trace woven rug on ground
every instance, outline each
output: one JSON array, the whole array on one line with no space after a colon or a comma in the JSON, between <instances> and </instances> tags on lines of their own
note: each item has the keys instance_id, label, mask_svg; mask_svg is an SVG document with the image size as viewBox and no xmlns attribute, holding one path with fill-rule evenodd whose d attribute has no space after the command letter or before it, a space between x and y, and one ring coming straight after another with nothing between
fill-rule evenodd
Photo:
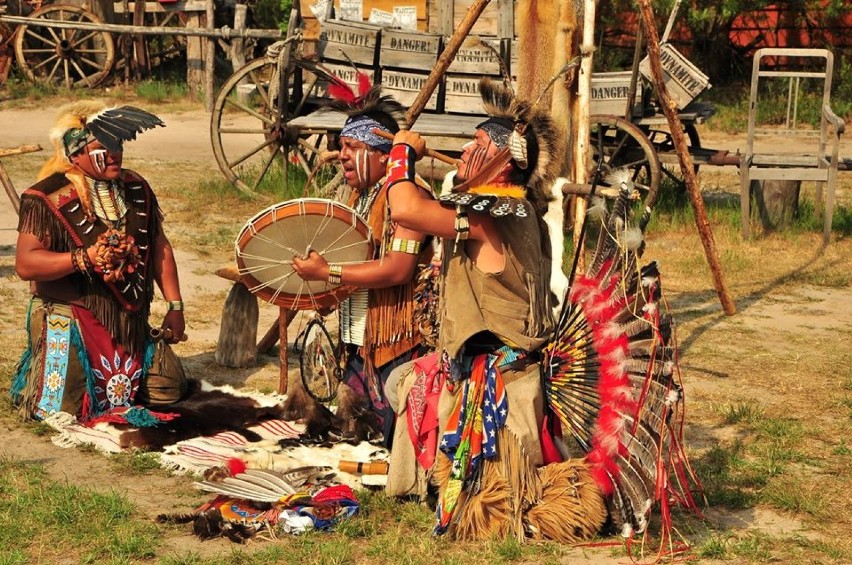
<instances>
[{"instance_id":1,"label":"woven rug on ground","mask_svg":"<svg viewBox=\"0 0 852 565\"><path fill-rule=\"evenodd\" d=\"M384 485L385 475L365 475L340 471L341 462L387 461L389 454L385 449L362 440L359 444L300 442L305 429L303 424L274 417L283 397L238 391L230 387L213 387L203 383L202 390L211 398L228 406L226 411L217 403L207 407L208 413L234 415L236 403L243 399L241 419L226 423L230 429L218 429L203 413L188 410L179 417L150 428L136 428L106 419L85 425L69 414L60 412L47 417L44 422L59 432L51 439L55 445L66 448L89 445L106 454L117 453L130 449L141 448L157 453L162 466L176 473L202 475L210 469L223 466L231 459L238 459L251 468L281 471L307 466L324 466L334 470L336 481L354 488ZM182 420L182 427L176 435L174 429L164 430ZM163 438L173 438L170 443Z\"/></svg>"}]
</instances>

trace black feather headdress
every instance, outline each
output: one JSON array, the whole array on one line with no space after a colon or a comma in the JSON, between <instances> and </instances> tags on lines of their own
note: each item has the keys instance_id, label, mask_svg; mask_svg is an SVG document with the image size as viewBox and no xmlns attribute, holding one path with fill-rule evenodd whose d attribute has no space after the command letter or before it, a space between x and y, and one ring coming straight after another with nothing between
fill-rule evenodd
<instances>
[{"instance_id":1,"label":"black feather headdress","mask_svg":"<svg viewBox=\"0 0 852 565\"><path fill-rule=\"evenodd\" d=\"M135 139L137 134L157 126L166 126L160 118L146 111L130 106L108 108L103 101L81 101L64 106L60 111L56 125L50 134L54 142L66 157L74 154L94 138L98 141L111 153L121 152L123 143Z\"/></svg>"}]
</instances>

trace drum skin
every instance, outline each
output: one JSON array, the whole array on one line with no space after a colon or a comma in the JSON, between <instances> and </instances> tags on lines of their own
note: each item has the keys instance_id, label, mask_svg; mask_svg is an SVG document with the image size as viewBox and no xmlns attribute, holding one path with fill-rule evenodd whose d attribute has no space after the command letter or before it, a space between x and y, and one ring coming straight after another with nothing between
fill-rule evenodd
<instances>
[{"instance_id":1,"label":"drum skin","mask_svg":"<svg viewBox=\"0 0 852 565\"><path fill-rule=\"evenodd\" d=\"M294 256L306 256L310 250L318 251L328 262L344 265L363 262L372 259L374 250L370 229L366 222L349 207L333 200L304 198L282 202L266 208L248 221L240 232L235 243L236 261L243 282L250 291L264 300L283 308L295 310L314 310L333 307L346 298L356 289L352 286L331 284L324 281L304 281L293 270L291 262Z\"/></svg>"}]
</instances>

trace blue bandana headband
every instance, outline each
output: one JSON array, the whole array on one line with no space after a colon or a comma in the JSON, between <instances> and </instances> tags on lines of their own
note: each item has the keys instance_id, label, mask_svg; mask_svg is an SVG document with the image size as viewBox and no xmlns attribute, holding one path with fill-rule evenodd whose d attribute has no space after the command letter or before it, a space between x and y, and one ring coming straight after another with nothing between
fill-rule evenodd
<instances>
[{"instance_id":1,"label":"blue bandana headband","mask_svg":"<svg viewBox=\"0 0 852 565\"><path fill-rule=\"evenodd\" d=\"M508 145L510 135L513 130L513 122L506 118L498 118L494 117L487 120L476 126L476 129L480 129L486 132L486 133L496 146L502 149Z\"/></svg>"},{"instance_id":2,"label":"blue bandana headband","mask_svg":"<svg viewBox=\"0 0 852 565\"><path fill-rule=\"evenodd\" d=\"M340 137L350 137L384 153L389 153L392 146L392 141L380 137L372 132L373 129L377 129L393 134L390 130L372 118L364 115L356 115L348 118L340 133Z\"/></svg>"}]
</instances>

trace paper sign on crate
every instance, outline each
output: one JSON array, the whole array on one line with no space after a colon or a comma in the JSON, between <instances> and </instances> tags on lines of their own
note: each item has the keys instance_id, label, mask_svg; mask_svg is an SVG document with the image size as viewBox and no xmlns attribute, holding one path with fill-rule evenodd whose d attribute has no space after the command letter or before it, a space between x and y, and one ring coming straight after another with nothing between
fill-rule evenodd
<instances>
[{"instance_id":1,"label":"paper sign on crate","mask_svg":"<svg viewBox=\"0 0 852 565\"><path fill-rule=\"evenodd\" d=\"M363 22L363 4L362 0L340 0L339 19L348 21L359 22Z\"/></svg>"},{"instance_id":2,"label":"paper sign on crate","mask_svg":"<svg viewBox=\"0 0 852 565\"><path fill-rule=\"evenodd\" d=\"M417 30L417 6L394 6L393 10L394 20L392 25L402 29Z\"/></svg>"},{"instance_id":3,"label":"paper sign on crate","mask_svg":"<svg viewBox=\"0 0 852 565\"><path fill-rule=\"evenodd\" d=\"M368 22L372 24L377 25L384 27L391 26L393 22L393 14L389 12L375 8L372 8L369 17Z\"/></svg>"}]
</instances>

